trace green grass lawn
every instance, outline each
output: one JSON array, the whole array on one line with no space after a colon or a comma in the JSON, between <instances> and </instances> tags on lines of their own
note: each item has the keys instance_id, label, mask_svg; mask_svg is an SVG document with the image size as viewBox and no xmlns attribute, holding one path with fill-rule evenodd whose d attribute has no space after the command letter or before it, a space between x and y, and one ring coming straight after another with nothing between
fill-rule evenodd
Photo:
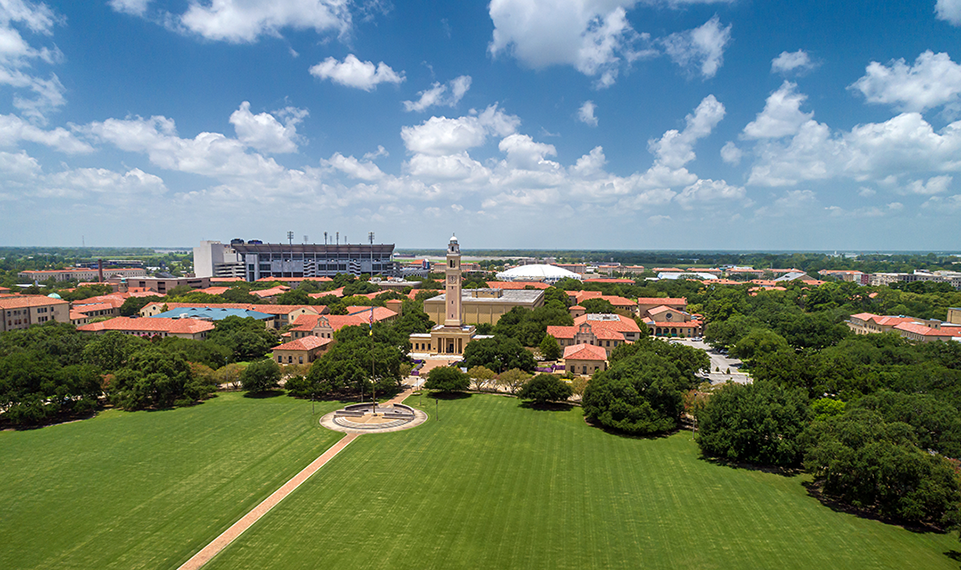
<instances>
[{"instance_id":1,"label":"green grass lawn","mask_svg":"<svg viewBox=\"0 0 961 570\"><path fill-rule=\"evenodd\" d=\"M322 412L339 407L334 403L317 404L317 415L311 418L311 403L283 397L252 400L235 393L222 395L195 407L159 412L134 412L107 411L92 419L30 431L0 432L0 569L175 568L343 436L319 427L316 422Z\"/></svg>"},{"instance_id":2,"label":"green grass lawn","mask_svg":"<svg viewBox=\"0 0 961 570\"><path fill-rule=\"evenodd\" d=\"M832 511L807 495L803 477L789 477L716 465L702 460L688 432L660 439L632 439L608 434L585 425L579 408L564 413L522 409L516 399L476 395L462 401L441 401L440 418L410 431L362 436L210 563L210 569L419 568L709 568L782 569L959 568L948 553L961 550L956 535L917 534L895 526Z\"/></svg>"},{"instance_id":3,"label":"green grass lawn","mask_svg":"<svg viewBox=\"0 0 961 570\"><path fill-rule=\"evenodd\" d=\"M529 411L512 398L476 395L463 400L440 402L441 417L409 431L361 436L209 564L210 569L314 568L720 568L780 569L959 568L949 554L961 550L956 535L920 534L831 510L807 495L802 478L718 466L701 459L688 433L657 439L631 439L608 434L584 424L579 408L565 412ZM94 419L32 431L0 433L0 568L175 568L342 436L317 427L316 419L337 404L319 404L312 419L309 403L284 397L257 400L224 393L201 406L162 412L107 412ZM426 409L434 415L433 400L423 399Z\"/></svg>"}]
</instances>

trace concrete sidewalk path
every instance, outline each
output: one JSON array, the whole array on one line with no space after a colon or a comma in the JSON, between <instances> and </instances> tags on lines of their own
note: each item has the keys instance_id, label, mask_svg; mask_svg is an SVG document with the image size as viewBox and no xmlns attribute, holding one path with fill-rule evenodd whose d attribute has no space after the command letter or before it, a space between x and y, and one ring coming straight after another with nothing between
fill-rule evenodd
<instances>
[{"instance_id":1,"label":"concrete sidewalk path","mask_svg":"<svg viewBox=\"0 0 961 570\"><path fill-rule=\"evenodd\" d=\"M354 440L359 434L347 434L315 460L230 527L181 566L177 570L196 570L200 568L249 528L272 508L279 503Z\"/></svg>"}]
</instances>

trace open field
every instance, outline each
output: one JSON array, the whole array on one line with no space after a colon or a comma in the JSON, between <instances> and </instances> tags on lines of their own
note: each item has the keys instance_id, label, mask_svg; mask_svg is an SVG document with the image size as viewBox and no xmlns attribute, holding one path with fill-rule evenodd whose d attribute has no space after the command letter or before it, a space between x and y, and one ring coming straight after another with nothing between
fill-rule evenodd
<instances>
[{"instance_id":1,"label":"open field","mask_svg":"<svg viewBox=\"0 0 961 570\"><path fill-rule=\"evenodd\" d=\"M613 436L584 425L579 408L564 413L520 409L517 399L475 395L460 401L440 401L441 418L405 432L362 436L210 563L209 569L259 568L797 568L959 568L946 553L961 549L955 535L918 534L890 525L832 511L807 495L803 478L719 466L701 459L689 432L650 441Z\"/></svg>"},{"instance_id":2,"label":"open field","mask_svg":"<svg viewBox=\"0 0 961 570\"><path fill-rule=\"evenodd\" d=\"M0 569L47 568L175 568L344 435L318 428L315 420L338 405L334 403L317 403L317 415L311 418L311 403L284 397L251 399L229 392L196 407L158 412L105 412L93 419L30 431L0 433Z\"/></svg>"},{"instance_id":3,"label":"open field","mask_svg":"<svg viewBox=\"0 0 961 570\"><path fill-rule=\"evenodd\" d=\"M632 439L611 435L585 425L579 409L552 412L524 409L515 398L475 395L462 400L440 401L440 416L415 429L396 433L363 435L219 555L205 568L780 568L959 568L957 535L922 534L833 511L808 496L801 478L719 466L701 459L688 432L660 439ZM167 412L107 413L93 420L29 432L0 434L0 452L5 476L0 483L0 564L1 568L175 568L340 437L311 424L308 403L284 397L254 401L235 395L224 395L199 407ZM423 399L425 409L434 414L434 401Z\"/></svg>"}]
</instances>

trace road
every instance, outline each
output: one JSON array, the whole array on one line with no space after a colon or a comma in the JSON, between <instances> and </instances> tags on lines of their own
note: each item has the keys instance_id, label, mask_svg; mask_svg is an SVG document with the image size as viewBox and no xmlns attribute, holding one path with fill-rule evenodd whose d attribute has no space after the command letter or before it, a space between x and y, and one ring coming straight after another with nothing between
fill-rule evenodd
<instances>
[{"instance_id":1,"label":"road","mask_svg":"<svg viewBox=\"0 0 961 570\"><path fill-rule=\"evenodd\" d=\"M721 354L702 341L685 338L678 339L670 339L671 342L682 344L705 351L711 360L710 373L698 375L701 377L709 380L713 384L723 383L730 381L743 384L747 384L752 382L750 376L740 371L740 367L742 363L739 359L734 358ZM726 373L729 369L731 373Z\"/></svg>"}]
</instances>

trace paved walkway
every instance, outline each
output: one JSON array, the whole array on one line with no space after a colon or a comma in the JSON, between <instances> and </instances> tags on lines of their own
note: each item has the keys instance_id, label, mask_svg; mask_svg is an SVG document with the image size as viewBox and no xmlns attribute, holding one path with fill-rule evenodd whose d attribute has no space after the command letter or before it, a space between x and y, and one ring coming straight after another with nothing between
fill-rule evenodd
<instances>
[{"instance_id":1,"label":"paved walkway","mask_svg":"<svg viewBox=\"0 0 961 570\"><path fill-rule=\"evenodd\" d=\"M347 434L319 457L225 531L181 566L178 570L196 570L200 568L238 537L271 509L285 498L324 465L355 439L359 434Z\"/></svg>"},{"instance_id":2,"label":"paved walkway","mask_svg":"<svg viewBox=\"0 0 961 570\"><path fill-rule=\"evenodd\" d=\"M177 570L198 570L291 493L361 434L355 433L349 433L337 442L314 461L250 511L181 566ZM390 400L387 404L401 403L413 392L413 388L409 388Z\"/></svg>"}]
</instances>

